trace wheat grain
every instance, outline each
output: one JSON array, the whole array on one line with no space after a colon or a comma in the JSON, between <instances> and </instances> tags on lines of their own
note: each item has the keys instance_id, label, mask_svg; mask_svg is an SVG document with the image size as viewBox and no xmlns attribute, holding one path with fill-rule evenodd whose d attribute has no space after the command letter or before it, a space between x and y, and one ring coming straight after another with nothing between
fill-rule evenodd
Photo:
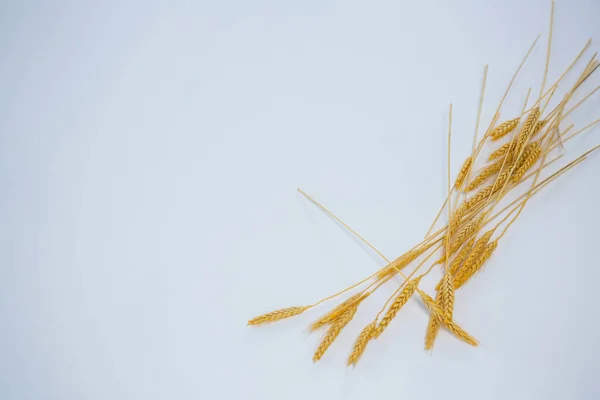
<instances>
[{"instance_id":1,"label":"wheat grain","mask_svg":"<svg viewBox=\"0 0 600 400\"><path fill-rule=\"evenodd\" d=\"M333 324L332 324L327 333L322 340L319 345L313 357L313 362L319 361L327 350L338 336L343 328L347 325L354 316L356 312L356 308L352 307L347 311Z\"/></svg>"},{"instance_id":2,"label":"wheat grain","mask_svg":"<svg viewBox=\"0 0 600 400\"><path fill-rule=\"evenodd\" d=\"M335 307L326 314L321 317L311 325L310 329L314 331L315 330L321 327L331 323L344 313L351 307L363 299L360 297L364 296L360 293L357 293Z\"/></svg>"},{"instance_id":3,"label":"wheat grain","mask_svg":"<svg viewBox=\"0 0 600 400\"><path fill-rule=\"evenodd\" d=\"M487 245L484 250L477 259L468 270L466 270L459 281L455 281L455 288L457 289L461 287L476 273L480 270L485 263L491 256L498 244L498 240L495 240Z\"/></svg>"},{"instance_id":4,"label":"wheat grain","mask_svg":"<svg viewBox=\"0 0 600 400\"><path fill-rule=\"evenodd\" d=\"M375 329L374 334L375 338L379 337L386 328L394 318L402 307L409 299L418 287L421 277L417 277L406 284L404 288L399 294L391 305L386 312L386 313Z\"/></svg>"},{"instance_id":5,"label":"wheat grain","mask_svg":"<svg viewBox=\"0 0 600 400\"><path fill-rule=\"evenodd\" d=\"M518 117L511 120L506 121L494 128L490 134L491 140L494 141L498 140L503 137L510 133L518 125L520 118Z\"/></svg>"},{"instance_id":6,"label":"wheat grain","mask_svg":"<svg viewBox=\"0 0 600 400\"><path fill-rule=\"evenodd\" d=\"M473 159L472 157L468 157L463 163L455 182L454 186L457 190L461 187L471 168L473 163Z\"/></svg>"},{"instance_id":7,"label":"wheat grain","mask_svg":"<svg viewBox=\"0 0 600 400\"><path fill-rule=\"evenodd\" d=\"M471 191L477 188L488 179L493 176L501 170L503 162L500 160L484 168L469 184L466 189L466 191Z\"/></svg>"},{"instance_id":8,"label":"wheat grain","mask_svg":"<svg viewBox=\"0 0 600 400\"><path fill-rule=\"evenodd\" d=\"M301 306L299 307L292 307L276 310L254 318L248 321L248 325L257 325L269 322L273 322L295 316L300 314L311 306Z\"/></svg>"},{"instance_id":9,"label":"wheat grain","mask_svg":"<svg viewBox=\"0 0 600 400\"><path fill-rule=\"evenodd\" d=\"M374 321L365 327L358 337L355 343L352 351L348 359L347 365L356 364L364 352L368 343L373 337L374 331L376 327L376 321Z\"/></svg>"}]
</instances>

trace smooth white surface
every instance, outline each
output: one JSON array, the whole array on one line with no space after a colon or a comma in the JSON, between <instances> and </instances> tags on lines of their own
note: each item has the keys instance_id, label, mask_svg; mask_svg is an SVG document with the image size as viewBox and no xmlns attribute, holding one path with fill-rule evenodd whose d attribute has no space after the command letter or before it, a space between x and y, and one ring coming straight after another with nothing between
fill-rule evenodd
<instances>
[{"instance_id":1,"label":"smooth white surface","mask_svg":"<svg viewBox=\"0 0 600 400\"><path fill-rule=\"evenodd\" d=\"M448 102L454 102L453 172L470 149L483 66L491 64L482 123L488 123L510 77L535 36L548 30L549 1L322 1L120 2L91 6L72 1L2 4L0 36L0 159L2 183L0 237L0 398L5 399L414 399L592 399L600 396L597 380L600 351L597 312L599 271L597 261L600 157L595 156L532 201L483 272L457 296L455 318L482 342L479 349L468 348L443 331L432 354L422 351L428 315L415 300L410 302L379 340L371 344L356 370L345 368L345 360L356 335L380 307L384 297L371 297L318 365L310 361L320 335L308 335L306 327L324 308L269 327L246 328L248 318L276 308L310 303L352 284L384 264L294 190L299 186L325 204L390 257L396 257L421 239L445 196L445 151ZM553 81L591 35L600 40L600 3L582 0L557 2L554 46L549 81ZM504 110L509 117L520 109L529 82L538 85L546 50L543 36ZM568 159L600 141L599 128L569 143ZM581 126L600 116L597 96L572 119Z\"/></svg>"}]
</instances>

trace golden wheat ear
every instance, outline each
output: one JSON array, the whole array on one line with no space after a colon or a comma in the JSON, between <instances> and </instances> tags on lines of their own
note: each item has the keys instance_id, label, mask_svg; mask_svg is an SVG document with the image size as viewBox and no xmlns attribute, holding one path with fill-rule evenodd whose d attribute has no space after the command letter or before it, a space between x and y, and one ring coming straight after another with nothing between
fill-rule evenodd
<instances>
[{"instance_id":1,"label":"golden wheat ear","mask_svg":"<svg viewBox=\"0 0 600 400\"><path fill-rule=\"evenodd\" d=\"M300 314L310 307L308 306L301 306L297 307L293 307L285 308L273 311L254 318L248 321L248 325L258 325L266 323L273 322L292 317Z\"/></svg>"}]
</instances>

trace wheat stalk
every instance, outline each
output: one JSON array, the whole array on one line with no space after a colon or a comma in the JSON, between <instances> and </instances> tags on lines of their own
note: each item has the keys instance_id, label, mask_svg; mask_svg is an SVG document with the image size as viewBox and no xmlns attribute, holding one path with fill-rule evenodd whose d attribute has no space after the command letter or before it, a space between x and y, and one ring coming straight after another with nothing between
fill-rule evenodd
<instances>
[{"instance_id":1,"label":"wheat stalk","mask_svg":"<svg viewBox=\"0 0 600 400\"><path fill-rule=\"evenodd\" d=\"M374 331L376 327L376 321L373 321L365 327L358 337L355 343L352 351L348 359L347 365L356 364L364 352L368 343L374 336Z\"/></svg>"},{"instance_id":2,"label":"wheat stalk","mask_svg":"<svg viewBox=\"0 0 600 400\"><path fill-rule=\"evenodd\" d=\"M327 350L338 336L343 328L349 323L354 316L356 312L356 308L354 307L348 310L333 324L332 324L327 333L322 340L319 345L313 357L313 362L319 361Z\"/></svg>"},{"instance_id":3,"label":"wheat stalk","mask_svg":"<svg viewBox=\"0 0 600 400\"><path fill-rule=\"evenodd\" d=\"M375 339L381 335L381 334L395 317L399 311L403 306L409 299L418 287L421 277L417 277L406 284L404 288L398 295L392 304L388 309L386 313L375 329L374 334Z\"/></svg>"},{"instance_id":4,"label":"wheat stalk","mask_svg":"<svg viewBox=\"0 0 600 400\"><path fill-rule=\"evenodd\" d=\"M441 326L439 319L435 317L432 312L430 316L426 333L425 344L425 349L430 350L433 348L436 338ZM441 303L441 292L438 288L436 296L436 302ZM443 277L438 284L438 287L440 287L442 283Z\"/></svg>"},{"instance_id":5,"label":"wheat stalk","mask_svg":"<svg viewBox=\"0 0 600 400\"><path fill-rule=\"evenodd\" d=\"M520 118L518 117L513 119L505 121L492 130L489 136L490 136L492 141L496 141L505 136L514 130L519 123Z\"/></svg>"},{"instance_id":6,"label":"wheat stalk","mask_svg":"<svg viewBox=\"0 0 600 400\"><path fill-rule=\"evenodd\" d=\"M272 322L292 317L300 314L311 306L300 306L298 307L293 307L285 308L273 311L254 318L248 321L248 325L257 325L269 322Z\"/></svg>"}]
</instances>

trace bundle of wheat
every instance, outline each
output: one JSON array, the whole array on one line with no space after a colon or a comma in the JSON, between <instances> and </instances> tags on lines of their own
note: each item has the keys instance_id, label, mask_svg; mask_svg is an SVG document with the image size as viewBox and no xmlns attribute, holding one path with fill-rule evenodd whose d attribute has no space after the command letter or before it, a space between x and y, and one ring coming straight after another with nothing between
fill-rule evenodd
<instances>
[{"instance_id":1,"label":"bundle of wheat","mask_svg":"<svg viewBox=\"0 0 600 400\"><path fill-rule=\"evenodd\" d=\"M583 84L596 70L599 64L595 53L583 69L575 83L565 93L564 97L548 112L548 107L563 79L579 62L591 44L591 38L558 80L546 90L546 81L550 56L554 8L552 4L547 56L540 93L530 107L531 88L528 92L520 114L496 125L502 106L515 80L538 40L534 41L511 80L489 126L477 142L478 131L487 77L487 65L485 70L476 121L476 130L471 153L463 163L452 186L450 176L450 145L448 145L448 195L423 241L393 261L388 260L383 254L322 205L299 189L301 193L364 242L387 262L386 266L352 286L311 305L286 308L268 313L250 320L249 324L256 325L292 317L348 292L356 292L311 325L312 331L327 326L327 331L312 359L318 361L345 327L351 322L358 308L369 295L398 275L404 280L357 338L348 360L348 365L357 363L370 341L380 337L402 308L415 293L431 314L425 337L425 349L433 348L438 331L443 327L460 340L477 347L478 341L458 325L453 316L455 292L471 281L490 259L509 227L517 220L530 198L554 180L583 161L600 146L591 149L545 178L540 179L543 172L563 156L554 152L575 136L598 123L599 119L570 134L573 125L561 130L561 125L568 116L600 88L595 88L576 104L567 109L570 101ZM421 281L436 265L442 265L443 275L437 286L435 299L418 287ZM434 227L445 209L448 215L448 224L433 233ZM507 195L517 188L525 188L525 192L505 206ZM450 144L452 125L452 107L450 104L448 139ZM441 256L423 271L423 267L441 250ZM479 162L485 163L477 173L473 174L473 167ZM494 148L496 141L508 137L508 142ZM408 275L402 272L414 263L418 263Z\"/></svg>"}]
</instances>

